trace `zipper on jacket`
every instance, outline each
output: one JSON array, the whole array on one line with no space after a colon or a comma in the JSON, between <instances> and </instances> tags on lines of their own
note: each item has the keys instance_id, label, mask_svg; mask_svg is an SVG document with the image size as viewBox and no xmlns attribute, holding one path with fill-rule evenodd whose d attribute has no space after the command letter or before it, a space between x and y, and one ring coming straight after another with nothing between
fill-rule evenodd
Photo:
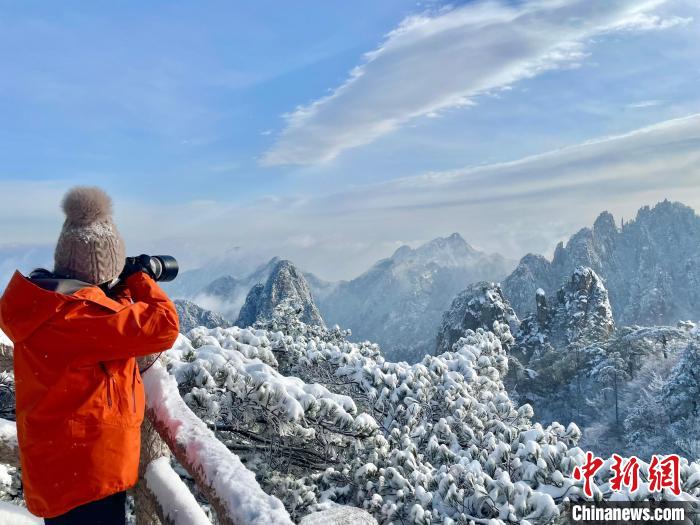
<instances>
[{"instance_id":1,"label":"zipper on jacket","mask_svg":"<svg viewBox=\"0 0 700 525\"><path fill-rule=\"evenodd\" d=\"M137 410L136 405L135 389L136 379L136 372L137 366L138 365L134 364L132 383L132 395L133 407L133 411L135 414Z\"/></svg>"},{"instance_id":2,"label":"zipper on jacket","mask_svg":"<svg viewBox=\"0 0 700 525\"><path fill-rule=\"evenodd\" d=\"M109 408L113 407L112 406L112 400L111 387L112 377L107 368L104 362L99 362L100 366L107 377L106 378L107 384L106 388L107 394L107 400Z\"/></svg>"}]
</instances>

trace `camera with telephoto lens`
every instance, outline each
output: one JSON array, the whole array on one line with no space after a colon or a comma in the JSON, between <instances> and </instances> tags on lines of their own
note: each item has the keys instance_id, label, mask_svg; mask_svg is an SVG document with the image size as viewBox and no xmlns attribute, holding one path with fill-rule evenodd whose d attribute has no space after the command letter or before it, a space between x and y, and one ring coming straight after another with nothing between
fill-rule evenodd
<instances>
[{"instance_id":1,"label":"camera with telephoto lens","mask_svg":"<svg viewBox=\"0 0 700 525\"><path fill-rule=\"evenodd\" d=\"M127 257L126 262L126 266L139 262L156 281L163 282L173 281L177 277L179 270L179 266L177 261L174 257L167 255L163 255L145 256L144 255L137 257Z\"/></svg>"}]
</instances>

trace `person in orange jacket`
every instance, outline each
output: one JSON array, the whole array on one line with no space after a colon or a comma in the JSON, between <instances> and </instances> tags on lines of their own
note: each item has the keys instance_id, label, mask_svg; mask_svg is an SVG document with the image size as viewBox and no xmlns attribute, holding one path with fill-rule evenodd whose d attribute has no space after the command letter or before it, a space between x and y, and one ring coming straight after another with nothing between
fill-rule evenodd
<instances>
[{"instance_id":1,"label":"person in orange jacket","mask_svg":"<svg viewBox=\"0 0 700 525\"><path fill-rule=\"evenodd\" d=\"M123 525L125 521L125 490L136 484L140 450L140 427L144 416L145 398L141 377L135 358L164 351L172 346L178 335L178 317L174 305L149 274L150 270L136 259L125 266L124 242L112 221L111 200L101 189L90 187L77 187L67 193L62 204L66 219L56 247L54 271L39 270L26 277L16 271L0 300L0 327L14 343L14 359L17 428L24 495L28 510L44 519L47 525Z\"/></svg>"}]
</instances>

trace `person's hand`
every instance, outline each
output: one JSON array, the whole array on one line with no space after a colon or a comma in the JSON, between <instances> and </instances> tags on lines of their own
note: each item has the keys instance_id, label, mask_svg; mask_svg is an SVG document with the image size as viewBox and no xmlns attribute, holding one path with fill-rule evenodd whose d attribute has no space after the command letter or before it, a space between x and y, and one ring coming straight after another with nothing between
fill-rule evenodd
<instances>
[{"instance_id":1,"label":"person's hand","mask_svg":"<svg viewBox=\"0 0 700 525\"><path fill-rule=\"evenodd\" d=\"M130 276L138 272L143 272L154 278L150 262L152 258L146 254L142 254L137 257L127 257L124 268L119 277L120 280L124 281Z\"/></svg>"}]
</instances>

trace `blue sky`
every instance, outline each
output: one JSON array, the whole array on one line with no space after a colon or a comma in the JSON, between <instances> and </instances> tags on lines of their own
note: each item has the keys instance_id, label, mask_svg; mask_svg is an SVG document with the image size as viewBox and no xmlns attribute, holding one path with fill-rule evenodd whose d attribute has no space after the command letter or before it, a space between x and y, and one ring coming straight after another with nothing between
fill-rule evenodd
<instances>
[{"instance_id":1,"label":"blue sky","mask_svg":"<svg viewBox=\"0 0 700 525\"><path fill-rule=\"evenodd\" d=\"M73 184L99 184L114 196L117 220L132 250L167 249L194 265L235 246L260 256L283 255L327 278L351 277L404 243L412 244L457 231L479 248L516 258L528 251L549 253L556 242L588 224L604 209L628 218L642 205L669 198L700 207L700 48L700 11L691 0L548 0L509 2L426 3L383 1L237 2L0 2L0 244L52 244L60 227L59 196Z\"/></svg>"}]
</instances>

